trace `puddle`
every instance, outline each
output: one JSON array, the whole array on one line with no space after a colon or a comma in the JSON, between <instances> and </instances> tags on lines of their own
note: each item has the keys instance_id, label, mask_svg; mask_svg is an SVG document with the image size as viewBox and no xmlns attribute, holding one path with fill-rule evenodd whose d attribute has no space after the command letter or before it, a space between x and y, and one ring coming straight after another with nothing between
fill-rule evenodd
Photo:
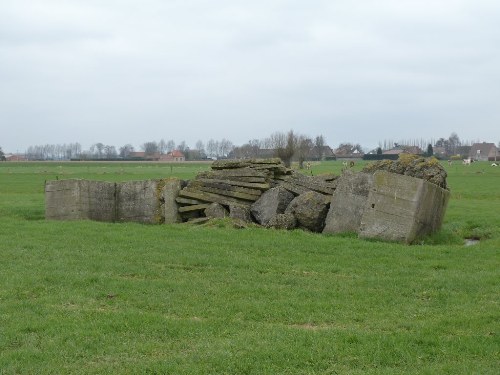
<instances>
[{"instance_id":1,"label":"puddle","mask_svg":"<svg viewBox=\"0 0 500 375\"><path fill-rule=\"evenodd\" d=\"M465 241L465 246L472 246L476 245L480 243L480 239L476 238L466 238Z\"/></svg>"}]
</instances>

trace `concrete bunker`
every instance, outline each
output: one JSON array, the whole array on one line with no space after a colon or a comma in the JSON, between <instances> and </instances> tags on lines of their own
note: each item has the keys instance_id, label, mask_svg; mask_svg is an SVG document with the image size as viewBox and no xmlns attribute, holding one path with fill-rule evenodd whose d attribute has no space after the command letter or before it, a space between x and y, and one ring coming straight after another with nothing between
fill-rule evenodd
<instances>
[{"instance_id":1,"label":"concrete bunker","mask_svg":"<svg viewBox=\"0 0 500 375\"><path fill-rule=\"evenodd\" d=\"M279 159L257 159L217 161L212 164L212 170L199 173L193 180L165 179L116 183L82 180L66 180L48 181L45 186L46 208L46 220L80 220L84 219L111 222L135 222L156 224L189 222L196 223L204 222L217 217L227 217L239 222L250 222L272 228L289 229L300 228L314 232L330 233L357 232L360 237L412 243L419 239L440 229L449 197L449 192L446 188L446 174L440 165L422 158L413 157L390 165L386 163L360 173L344 173L341 177L331 174L316 176L306 176L285 167ZM420 177L411 176L414 170Z\"/></svg>"}]
</instances>

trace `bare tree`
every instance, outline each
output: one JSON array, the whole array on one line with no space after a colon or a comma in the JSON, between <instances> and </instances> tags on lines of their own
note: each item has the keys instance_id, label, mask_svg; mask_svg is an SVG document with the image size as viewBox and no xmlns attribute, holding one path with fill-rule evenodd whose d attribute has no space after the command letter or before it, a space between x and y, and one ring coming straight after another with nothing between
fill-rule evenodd
<instances>
[{"instance_id":1,"label":"bare tree","mask_svg":"<svg viewBox=\"0 0 500 375\"><path fill-rule=\"evenodd\" d=\"M360 144L344 143L340 143L336 151L336 153L340 154L341 155L346 155L363 152L362 148Z\"/></svg>"},{"instance_id":2,"label":"bare tree","mask_svg":"<svg viewBox=\"0 0 500 375\"><path fill-rule=\"evenodd\" d=\"M164 139L161 139L158 144L158 151L161 153L159 154L164 154L167 148L167 145Z\"/></svg>"},{"instance_id":3,"label":"bare tree","mask_svg":"<svg viewBox=\"0 0 500 375\"><path fill-rule=\"evenodd\" d=\"M147 142L142 145L141 147L143 151L144 151L146 155L152 155L158 152L158 146L157 142L153 141L149 142Z\"/></svg>"},{"instance_id":4,"label":"bare tree","mask_svg":"<svg viewBox=\"0 0 500 375\"><path fill-rule=\"evenodd\" d=\"M224 138L219 142L219 155L222 157L227 157L227 156L229 153L234 147L231 141L228 140Z\"/></svg>"},{"instance_id":5,"label":"bare tree","mask_svg":"<svg viewBox=\"0 0 500 375\"><path fill-rule=\"evenodd\" d=\"M260 145L261 149L269 149L267 150L274 148L273 141L272 137L268 137L261 141Z\"/></svg>"},{"instance_id":6,"label":"bare tree","mask_svg":"<svg viewBox=\"0 0 500 375\"><path fill-rule=\"evenodd\" d=\"M324 153L325 141L323 135L317 135L314 142L314 148L316 156L319 159L317 160L322 160L323 158Z\"/></svg>"},{"instance_id":7,"label":"bare tree","mask_svg":"<svg viewBox=\"0 0 500 375\"><path fill-rule=\"evenodd\" d=\"M133 151L134 153L134 148L131 144L127 144L119 148L120 152L119 153L120 157L124 158L128 158Z\"/></svg>"},{"instance_id":8,"label":"bare tree","mask_svg":"<svg viewBox=\"0 0 500 375\"><path fill-rule=\"evenodd\" d=\"M177 145L177 150L178 150L184 153L185 153L187 149L188 151L188 147L185 141L182 141L181 143Z\"/></svg>"},{"instance_id":9,"label":"bare tree","mask_svg":"<svg viewBox=\"0 0 500 375\"><path fill-rule=\"evenodd\" d=\"M204 143L200 140L197 141L195 146L198 151L199 151L200 155L205 154L205 147Z\"/></svg>"},{"instance_id":10,"label":"bare tree","mask_svg":"<svg viewBox=\"0 0 500 375\"><path fill-rule=\"evenodd\" d=\"M295 152L297 138L291 129L287 134L280 132L273 133L270 138L270 141L275 151L275 155L282 160L286 167L290 167L292 158Z\"/></svg>"},{"instance_id":11,"label":"bare tree","mask_svg":"<svg viewBox=\"0 0 500 375\"><path fill-rule=\"evenodd\" d=\"M111 159L113 159L117 157L117 152L114 146L106 145L104 148L104 153L106 158Z\"/></svg>"},{"instance_id":12,"label":"bare tree","mask_svg":"<svg viewBox=\"0 0 500 375\"><path fill-rule=\"evenodd\" d=\"M233 151L236 158L254 158L259 157L262 142L256 139L252 140L251 140L247 143L241 146L237 147L234 148Z\"/></svg>"},{"instance_id":13,"label":"bare tree","mask_svg":"<svg viewBox=\"0 0 500 375\"><path fill-rule=\"evenodd\" d=\"M218 142L213 139L210 139L207 144L207 152L208 156L213 157L217 157L218 155L218 151L219 147Z\"/></svg>"},{"instance_id":14,"label":"bare tree","mask_svg":"<svg viewBox=\"0 0 500 375\"><path fill-rule=\"evenodd\" d=\"M453 155L457 154L457 148L462 145L461 144L460 139L457 134L458 133L452 132L448 140L449 141L450 153Z\"/></svg>"},{"instance_id":15,"label":"bare tree","mask_svg":"<svg viewBox=\"0 0 500 375\"><path fill-rule=\"evenodd\" d=\"M173 151L175 147L175 142L172 140L168 140L170 141L167 141L166 145L166 149L167 153Z\"/></svg>"},{"instance_id":16,"label":"bare tree","mask_svg":"<svg viewBox=\"0 0 500 375\"><path fill-rule=\"evenodd\" d=\"M90 151L93 157L98 159L102 158L105 145L104 144L99 142L100 143L93 144L90 149Z\"/></svg>"},{"instance_id":17,"label":"bare tree","mask_svg":"<svg viewBox=\"0 0 500 375\"><path fill-rule=\"evenodd\" d=\"M303 168L304 161L308 159L314 147L314 145L313 141L309 138L303 135L300 135L296 137L295 142L296 153L298 160L300 169L304 169Z\"/></svg>"},{"instance_id":18,"label":"bare tree","mask_svg":"<svg viewBox=\"0 0 500 375\"><path fill-rule=\"evenodd\" d=\"M67 160L80 157L80 155L82 151L81 145L78 143L70 143L66 148L66 150L65 152Z\"/></svg>"}]
</instances>

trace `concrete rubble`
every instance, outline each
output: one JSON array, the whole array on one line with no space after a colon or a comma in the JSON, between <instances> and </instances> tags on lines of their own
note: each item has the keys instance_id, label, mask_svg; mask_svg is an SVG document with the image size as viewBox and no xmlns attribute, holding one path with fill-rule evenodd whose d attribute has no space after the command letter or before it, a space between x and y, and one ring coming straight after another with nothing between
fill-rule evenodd
<instances>
[{"instance_id":1,"label":"concrete rubble","mask_svg":"<svg viewBox=\"0 0 500 375\"><path fill-rule=\"evenodd\" d=\"M376 171L373 177L373 186L369 194L359 229L359 235L363 238L376 238L384 240L411 243L438 230L441 226L450 193L448 191L423 179L391 173L386 171Z\"/></svg>"},{"instance_id":2,"label":"concrete rubble","mask_svg":"<svg viewBox=\"0 0 500 375\"><path fill-rule=\"evenodd\" d=\"M210 171L201 172L193 180L187 181L168 179L115 183L81 180L48 181L45 186L46 206L46 219L51 220L80 220L84 219L113 222L130 221L144 223L204 223L213 218L228 218L242 225L246 223L257 223L268 228L285 229L301 228L309 231L330 234L346 232L357 232L361 238L374 238L411 243L426 235L437 231L441 226L450 192L446 189L446 173L439 163L422 158L405 156L399 163L385 161L371 164L359 173L346 172L339 176L331 174L316 176L308 176L285 167L279 159L222 160L214 162Z\"/></svg>"}]
</instances>

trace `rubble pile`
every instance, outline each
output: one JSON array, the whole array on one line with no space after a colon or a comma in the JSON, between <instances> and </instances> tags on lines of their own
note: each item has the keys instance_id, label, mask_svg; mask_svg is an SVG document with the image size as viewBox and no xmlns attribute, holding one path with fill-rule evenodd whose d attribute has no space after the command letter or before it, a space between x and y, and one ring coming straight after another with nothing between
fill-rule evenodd
<instances>
[{"instance_id":1,"label":"rubble pile","mask_svg":"<svg viewBox=\"0 0 500 375\"><path fill-rule=\"evenodd\" d=\"M316 176L316 177L303 175L285 167L279 158L265 159L225 160L213 162L211 171L201 172L180 191L176 201L179 205L178 211L183 221L193 221L200 222L199 218L206 217L213 218L227 216L241 218L246 221L256 221L260 224L266 225L270 218L269 214L260 214L259 208L269 211L269 199L261 200L263 194L273 188L279 187L290 196L284 207L275 207L279 213L283 213L292 199L307 192L312 191L330 197L335 190L337 176L333 175ZM220 205L222 209L215 209L213 203ZM262 215L266 218L259 220ZM223 215L224 209L228 213Z\"/></svg>"},{"instance_id":2,"label":"rubble pile","mask_svg":"<svg viewBox=\"0 0 500 375\"><path fill-rule=\"evenodd\" d=\"M397 160L383 160L368 164L363 170L362 172L373 173L379 170L387 171L393 173L414 177L428 181L444 189L447 189L446 179L448 175L446 171L436 158L425 158L417 155L409 154L401 154Z\"/></svg>"},{"instance_id":3,"label":"rubble pile","mask_svg":"<svg viewBox=\"0 0 500 375\"><path fill-rule=\"evenodd\" d=\"M214 203L218 204L231 211L242 211L248 210L253 203L259 199L262 193L270 189L278 177L283 174L291 173L290 169L285 168L279 159L251 159L239 161L230 160L216 161L212 164L212 170L199 173L195 179L188 182L187 186L180 191L176 200L179 205L178 211L184 221L205 217L219 217L221 216L206 215L205 211ZM211 211L215 210L212 205Z\"/></svg>"},{"instance_id":4,"label":"rubble pile","mask_svg":"<svg viewBox=\"0 0 500 375\"><path fill-rule=\"evenodd\" d=\"M202 223L214 218L230 217L236 227L244 227L249 223L255 223L268 228L287 229L301 228L310 231L331 234L346 232L356 232L360 237L412 243L421 238L438 230L442 223L449 196L446 186L446 171L434 158L428 159L413 155L403 155L396 161L386 160L369 164L359 174L348 170L340 176L332 175L308 176L285 167L280 159L215 160L210 171L201 172L191 181L171 179L110 183L98 181L76 180L48 181L45 186L46 206L46 218L50 220L80 220L85 219L116 222L132 221L146 223L170 224L183 222Z\"/></svg>"}]
</instances>

